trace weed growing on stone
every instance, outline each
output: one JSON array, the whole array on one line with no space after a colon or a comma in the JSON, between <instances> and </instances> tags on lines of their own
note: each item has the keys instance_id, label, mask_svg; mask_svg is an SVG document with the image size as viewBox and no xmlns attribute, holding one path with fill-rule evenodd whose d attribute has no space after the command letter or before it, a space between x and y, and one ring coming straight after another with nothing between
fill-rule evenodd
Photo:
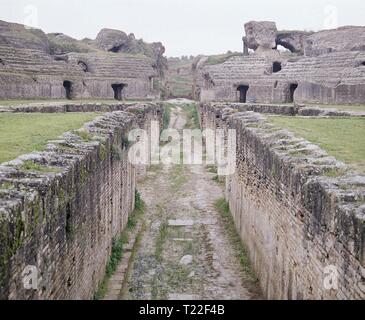
<instances>
[{"instance_id":1,"label":"weed growing on stone","mask_svg":"<svg viewBox=\"0 0 365 320\"><path fill-rule=\"evenodd\" d=\"M13 184L10 182L4 182L0 183L0 189L5 190L10 190L14 188L15 187L14 184Z\"/></svg>"},{"instance_id":2,"label":"weed growing on stone","mask_svg":"<svg viewBox=\"0 0 365 320\"><path fill-rule=\"evenodd\" d=\"M18 168L25 171L30 171L44 173L60 173L61 171L62 170L58 168L46 167L48 166L43 166L31 160L27 160L23 162L23 164Z\"/></svg>"},{"instance_id":3,"label":"weed growing on stone","mask_svg":"<svg viewBox=\"0 0 365 320\"><path fill-rule=\"evenodd\" d=\"M163 223L160 227L159 233L156 241L156 245L155 254L156 259L160 264L162 260L162 257L163 247L168 235L168 225L167 223Z\"/></svg>"},{"instance_id":4,"label":"weed growing on stone","mask_svg":"<svg viewBox=\"0 0 365 320\"><path fill-rule=\"evenodd\" d=\"M212 165L208 165L206 168L209 173L217 174L218 173L217 168L216 166Z\"/></svg>"},{"instance_id":5,"label":"weed growing on stone","mask_svg":"<svg viewBox=\"0 0 365 320\"><path fill-rule=\"evenodd\" d=\"M247 251L238 234L236 230L234 222L230 211L228 202L224 198L220 198L215 202L215 206L222 218L224 226L226 230L236 255L240 262L242 267L246 274L250 275L250 281L253 285L258 283L258 279L257 277L251 268L251 264L247 254Z\"/></svg>"},{"instance_id":6,"label":"weed growing on stone","mask_svg":"<svg viewBox=\"0 0 365 320\"><path fill-rule=\"evenodd\" d=\"M94 298L95 300L99 300L103 299L107 291L108 286L108 282L115 272L123 256L123 248L124 244L128 243L129 235L130 232L136 228L139 219L145 210L145 204L140 195L136 189L135 196L135 208L133 212L130 216L128 220L127 225L125 229L120 236L114 239L112 245L111 254L106 267L106 272L104 278L100 284L97 292L95 293Z\"/></svg>"},{"instance_id":7,"label":"weed growing on stone","mask_svg":"<svg viewBox=\"0 0 365 320\"><path fill-rule=\"evenodd\" d=\"M184 106L185 111L186 109L187 118L187 122L185 126L186 129L198 129L200 128L200 124L199 115L197 109L197 107L195 103L191 103L193 104L188 104Z\"/></svg>"},{"instance_id":8,"label":"weed growing on stone","mask_svg":"<svg viewBox=\"0 0 365 320\"><path fill-rule=\"evenodd\" d=\"M335 178L345 175L347 172L347 170L343 168L333 168L331 169L327 169L324 173L325 176Z\"/></svg>"},{"instance_id":9,"label":"weed growing on stone","mask_svg":"<svg viewBox=\"0 0 365 320\"><path fill-rule=\"evenodd\" d=\"M163 127L164 129L168 129L169 127L171 116L171 110L174 106L172 104L166 103L162 106L164 107L163 122Z\"/></svg>"},{"instance_id":10,"label":"weed growing on stone","mask_svg":"<svg viewBox=\"0 0 365 320\"><path fill-rule=\"evenodd\" d=\"M89 132L85 129L81 129L77 130L74 130L73 133L81 138L84 142L88 142L92 140L92 137Z\"/></svg>"}]
</instances>

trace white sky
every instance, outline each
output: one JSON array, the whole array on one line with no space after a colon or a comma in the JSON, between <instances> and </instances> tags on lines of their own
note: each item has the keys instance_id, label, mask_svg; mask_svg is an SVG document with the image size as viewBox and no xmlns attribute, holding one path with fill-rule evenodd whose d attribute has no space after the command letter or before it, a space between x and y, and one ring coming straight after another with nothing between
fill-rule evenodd
<instances>
[{"instance_id":1,"label":"white sky","mask_svg":"<svg viewBox=\"0 0 365 320\"><path fill-rule=\"evenodd\" d=\"M241 39L244 34L243 24L251 20L267 20L276 22L278 29L320 30L325 28L346 25L365 25L365 1L361 0L222 0L0 0L0 20L20 23L39 27L46 32L61 32L78 39L87 37L94 39L101 28L112 28L122 30L128 33L133 32L137 37L149 42L160 41L166 46L168 56L173 56L222 53L228 50L235 51L242 51Z\"/></svg>"}]
</instances>

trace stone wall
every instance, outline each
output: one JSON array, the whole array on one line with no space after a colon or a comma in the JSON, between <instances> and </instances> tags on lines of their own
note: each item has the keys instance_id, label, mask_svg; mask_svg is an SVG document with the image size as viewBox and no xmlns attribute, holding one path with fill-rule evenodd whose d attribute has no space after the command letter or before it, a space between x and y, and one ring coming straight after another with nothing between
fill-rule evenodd
<instances>
[{"instance_id":1,"label":"stone wall","mask_svg":"<svg viewBox=\"0 0 365 320\"><path fill-rule=\"evenodd\" d=\"M200 63L196 71L197 85L200 92L200 102L218 101L223 102L243 102L238 91L241 85L249 86L245 100L251 103L294 103L351 104L365 104L365 58L364 27L346 27L314 33L310 33L297 31L277 32L275 24L271 22L259 22L251 21L245 25L246 33L244 40L246 47L254 50L256 52L230 58L222 63L210 64L204 62ZM277 45L283 45L293 52L285 52L277 50Z\"/></svg>"},{"instance_id":2,"label":"stone wall","mask_svg":"<svg viewBox=\"0 0 365 320\"><path fill-rule=\"evenodd\" d=\"M40 30L29 30L20 25L0 21L0 99L39 98L91 98L114 99L115 95L112 85L123 85L122 95L116 99L158 99L160 95L159 80L163 78L165 67L164 48L161 43L146 44L142 41L132 40L142 47L126 46L133 51L106 52L95 46L93 41L89 43L76 40L61 34L53 34L48 37ZM72 83L69 94L64 86L64 80Z\"/></svg>"},{"instance_id":3,"label":"stone wall","mask_svg":"<svg viewBox=\"0 0 365 320\"><path fill-rule=\"evenodd\" d=\"M200 108L201 124L205 128L237 129L237 165L235 174L226 178L226 196L238 231L247 248L253 267L259 279L263 291L269 299L365 299L365 218L365 176L347 170L346 166L328 155L318 147L302 139L295 138L292 133L272 127L261 114L250 112L242 112L227 105L202 104ZM324 286L326 268L334 266L338 272L338 290L327 290Z\"/></svg>"},{"instance_id":4,"label":"stone wall","mask_svg":"<svg viewBox=\"0 0 365 320\"><path fill-rule=\"evenodd\" d=\"M105 273L106 264L110 255L113 239L119 235L124 228L134 207L137 169L127 160L129 144L127 139L129 130L139 127L148 128L150 119L161 119L162 112L159 106L150 106L133 105L124 110L108 113L85 125L84 129L62 135L58 140L50 142L45 151L23 156L0 167L0 282L0 299L92 299ZM22 271L28 266L35 266L39 272L39 290L24 290Z\"/></svg>"},{"instance_id":5,"label":"stone wall","mask_svg":"<svg viewBox=\"0 0 365 320\"><path fill-rule=\"evenodd\" d=\"M111 102L106 103L88 102L75 103L71 102L48 102L44 103L38 102L32 102L18 105L2 106L0 105L0 112L25 113L54 113L77 112L104 112L125 111L136 106L136 103L132 102L116 102L115 103ZM147 109L155 106L154 102L145 102L141 103L138 103L138 107ZM162 110L158 110L158 112L162 112Z\"/></svg>"},{"instance_id":6,"label":"stone wall","mask_svg":"<svg viewBox=\"0 0 365 320\"><path fill-rule=\"evenodd\" d=\"M209 104L214 108L223 110L226 108L239 112L251 111L259 113L280 115L287 116L297 116L297 115L305 117L305 116L310 117L365 117L365 111L349 111L339 110L335 108L322 108L317 106L313 106L301 104L292 105L282 104L270 104L248 103L221 103L218 102Z\"/></svg>"}]
</instances>

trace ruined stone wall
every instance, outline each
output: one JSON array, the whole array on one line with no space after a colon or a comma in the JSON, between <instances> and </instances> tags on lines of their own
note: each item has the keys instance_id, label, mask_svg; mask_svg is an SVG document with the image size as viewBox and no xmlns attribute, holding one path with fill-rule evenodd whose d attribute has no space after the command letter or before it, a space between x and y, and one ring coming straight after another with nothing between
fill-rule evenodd
<instances>
[{"instance_id":1,"label":"ruined stone wall","mask_svg":"<svg viewBox=\"0 0 365 320\"><path fill-rule=\"evenodd\" d=\"M153 60L147 57L122 54L102 53L72 53L62 56L62 60L56 60L51 56L41 51L30 49L14 48L6 46L0 46L0 89L0 98L4 99L25 98L67 98L64 81L71 81L71 98L91 98L114 99L113 84L124 84L122 98L127 99L155 99L159 97L159 90L151 86L151 79L160 77L153 67ZM79 63L84 63L87 68L86 72L80 68Z\"/></svg>"},{"instance_id":2,"label":"ruined stone wall","mask_svg":"<svg viewBox=\"0 0 365 320\"><path fill-rule=\"evenodd\" d=\"M247 102L256 103L294 103L351 104L363 104L365 100L365 60L364 27L346 27L314 33L310 33L295 31L278 33L275 24L271 22L261 22L251 21L245 25L246 32L245 45L256 52L231 58L222 63L210 64L202 62L196 70L197 84L200 89L201 102L219 101L224 102L240 102L238 88L242 85L249 86L246 98ZM277 50L277 45L283 45L292 52L284 52Z\"/></svg>"},{"instance_id":3,"label":"ruined stone wall","mask_svg":"<svg viewBox=\"0 0 365 320\"><path fill-rule=\"evenodd\" d=\"M201 121L204 128L229 128L237 130L237 166L235 174L226 178L226 196L238 231L246 247L254 269L259 279L263 291L268 298L279 299L365 299L365 232L364 223L365 177L355 172L341 173L345 169L345 165L328 156L324 151L304 140L296 138L289 132L275 128L267 122L261 114L250 112L240 112L235 108L231 109L229 104L216 105L204 104L200 106ZM324 286L327 266L335 266L338 271L338 290L327 290ZM338 177L327 173L339 172Z\"/></svg>"},{"instance_id":4,"label":"ruined stone wall","mask_svg":"<svg viewBox=\"0 0 365 320\"><path fill-rule=\"evenodd\" d=\"M226 107L230 110L235 110L235 112L240 112L251 111L259 113L280 115L291 116L304 116L313 117L317 116L322 117L365 117L365 112L361 111L348 111L338 110L335 108L324 108L303 104L287 105L289 104L270 104L248 103L221 103L218 102L209 104L216 109L220 109L224 110Z\"/></svg>"},{"instance_id":5,"label":"ruined stone wall","mask_svg":"<svg viewBox=\"0 0 365 320\"><path fill-rule=\"evenodd\" d=\"M122 99L158 99L160 95L160 89L158 85L152 85L163 77L165 67L164 48L161 43L147 44L137 40L141 46L149 50L145 52L133 51L126 53L122 50L118 53L99 50L97 46L73 39L64 35L53 34L48 37L40 30L29 30L20 25L0 21L0 99L39 98L91 98L114 99L113 84L123 85ZM68 95L64 86L64 81L71 81L71 91Z\"/></svg>"},{"instance_id":6,"label":"ruined stone wall","mask_svg":"<svg viewBox=\"0 0 365 320\"><path fill-rule=\"evenodd\" d=\"M126 109L106 114L85 125L84 129L78 134L66 133L57 140L50 142L45 151L23 156L0 167L0 284L0 299L91 299L104 276L106 263L110 255L113 239L119 235L124 228L134 208L137 169L127 160L129 144L126 140L131 129L139 127L153 119L161 119L161 107L151 105L147 107L137 105ZM24 290L22 273L27 266L36 266L39 272L39 290ZM39 167L23 167L30 161Z\"/></svg>"}]
</instances>

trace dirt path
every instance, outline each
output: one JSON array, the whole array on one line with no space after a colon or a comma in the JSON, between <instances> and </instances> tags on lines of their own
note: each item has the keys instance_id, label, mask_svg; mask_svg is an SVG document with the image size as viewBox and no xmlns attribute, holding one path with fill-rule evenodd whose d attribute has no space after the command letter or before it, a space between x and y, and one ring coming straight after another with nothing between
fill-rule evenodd
<instances>
[{"instance_id":1,"label":"dirt path","mask_svg":"<svg viewBox=\"0 0 365 320\"><path fill-rule=\"evenodd\" d=\"M222 186L213 181L214 174L208 172L204 165L187 166L181 165L161 166L148 170L146 180L139 185L139 190L148 208L144 216L144 230L134 256L122 294L120 299L201 299L205 300L214 299L247 299L258 298L258 291L249 274L245 273L223 225L221 216L214 206L215 201L223 197ZM183 129L186 123L186 114L181 106L172 110L170 126L179 129Z\"/></svg>"}]
</instances>

